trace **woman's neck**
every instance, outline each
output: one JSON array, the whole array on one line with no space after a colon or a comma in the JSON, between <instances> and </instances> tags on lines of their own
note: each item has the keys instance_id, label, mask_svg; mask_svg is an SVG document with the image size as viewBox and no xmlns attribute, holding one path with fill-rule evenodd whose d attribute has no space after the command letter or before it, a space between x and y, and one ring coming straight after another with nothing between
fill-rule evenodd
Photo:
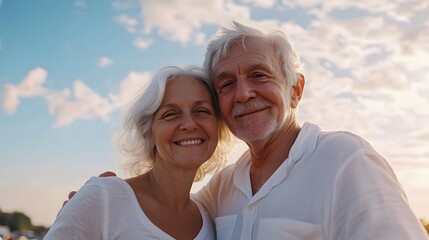
<instances>
[{"instance_id":1,"label":"woman's neck","mask_svg":"<svg viewBox=\"0 0 429 240\"><path fill-rule=\"evenodd\" d=\"M152 192L153 196L157 198L157 200L168 206L184 207L190 203L190 192L196 172L174 171L170 170L160 167L154 166L147 174L147 179L145 182L145 186L148 190Z\"/></svg>"},{"instance_id":2,"label":"woman's neck","mask_svg":"<svg viewBox=\"0 0 429 240\"><path fill-rule=\"evenodd\" d=\"M142 175L132 178L126 180L133 190L136 196L137 200L145 215L159 228L171 236L176 239L192 239L197 236L202 226L202 219L197 205L190 198L190 190L194 179L195 173L185 171L181 173L174 170L166 171L166 169L155 166L150 171Z\"/></svg>"}]
</instances>

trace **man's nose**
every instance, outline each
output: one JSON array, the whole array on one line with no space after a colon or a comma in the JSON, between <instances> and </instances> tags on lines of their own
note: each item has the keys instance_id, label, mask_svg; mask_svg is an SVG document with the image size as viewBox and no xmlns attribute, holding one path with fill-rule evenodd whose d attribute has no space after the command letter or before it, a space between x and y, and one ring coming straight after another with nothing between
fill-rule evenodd
<instances>
[{"instance_id":1,"label":"man's nose","mask_svg":"<svg viewBox=\"0 0 429 240\"><path fill-rule=\"evenodd\" d=\"M245 102L249 100L250 98L254 98L256 95L256 94L251 84L247 78L247 77L242 76L237 79L237 83L235 91L235 95L234 98L236 102Z\"/></svg>"}]
</instances>

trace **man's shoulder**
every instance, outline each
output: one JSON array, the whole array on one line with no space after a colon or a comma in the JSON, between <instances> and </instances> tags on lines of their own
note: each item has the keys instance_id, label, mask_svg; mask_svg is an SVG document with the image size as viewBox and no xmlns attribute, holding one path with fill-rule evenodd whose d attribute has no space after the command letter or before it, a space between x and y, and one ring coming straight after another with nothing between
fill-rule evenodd
<instances>
[{"instance_id":1,"label":"man's shoulder","mask_svg":"<svg viewBox=\"0 0 429 240\"><path fill-rule=\"evenodd\" d=\"M237 161L226 166L219 171L214 174L213 177L214 178L218 177L221 178L225 178L225 177L233 175L234 171L234 170L236 167Z\"/></svg>"},{"instance_id":2,"label":"man's shoulder","mask_svg":"<svg viewBox=\"0 0 429 240\"><path fill-rule=\"evenodd\" d=\"M347 145L354 146L365 146L365 147L369 145L367 141L360 136L356 134L349 131L342 130L332 131L334 130L328 131L322 131L318 125L306 122L303 127L307 135L317 135L317 145L324 144L334 144L337 146L342 146L340 145L347 146Z\"/></svg>"},{"instance_id":3,"label":"man's shoulder","mask_svg":"<svg viewBox=\"0 0 429 240\"><path fill-rule=\"evenodd\" d=\"M324 159L324 164L328 161L335 165L339 166L343 164L350 163L350 160L355 159L363 160L365 158L358 157L369 154L373 154L378 155L378 153L374 150L372 146L361 137L353 133L345 131L336 131L334 132L323 132L319 135L317 146L313 155L317 159Z\"/></svg>"},{"instance_id":4,"label":"man's shoulder","mask_svg":"<svg viewBox=\"0 0 429 240\"><path fill-rule=\"evenodd\" d=\"M369 146L368 142L358 135L351 132L345 131L330 131L328 132L321 132L318 141L319 144L325 144L334 146L337 148L365 148Z\"/></svg>"},{"instance_id":5,"label":"man's shoulder","mask_svg":"<svg viewBox=\"0 0 429 240\"><path fill-rule=\"evenodd\" d=\"M215 183L215 181L218 185L220 182L232 181L234 177L238 174L244 174L242 173L247 171L247 167L250 163L250 159L248 151L245 151L237 160L233 162L226 166L218 172L214 174L210 181L211 183Z\"/></svg>"}]
</instances>

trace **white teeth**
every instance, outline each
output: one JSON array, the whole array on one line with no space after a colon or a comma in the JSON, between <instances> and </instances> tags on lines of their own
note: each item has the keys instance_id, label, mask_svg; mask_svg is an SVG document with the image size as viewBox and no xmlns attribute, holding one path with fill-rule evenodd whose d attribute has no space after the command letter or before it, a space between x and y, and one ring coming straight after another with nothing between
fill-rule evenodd
<instances>
[{"instance_id":1,"label":"white teeth","mask_svg":"<svg viewBox=\"0 0 429 240\"><path fill-rule=\"evenodd\" d=\"M182 146L192 145L201 144L202 142L203 141L199 139L197 140L191 140L183 141L179 142L179 145Z\"/></svg>"}]
</instances>

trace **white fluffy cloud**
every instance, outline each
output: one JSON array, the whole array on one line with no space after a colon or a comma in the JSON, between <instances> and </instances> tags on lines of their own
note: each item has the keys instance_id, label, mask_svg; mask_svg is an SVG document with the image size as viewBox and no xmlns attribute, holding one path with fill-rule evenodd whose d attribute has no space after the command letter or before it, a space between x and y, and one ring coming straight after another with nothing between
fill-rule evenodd
<instances>
[{"instance_id":1,"label":"white fluffy cloud","mask_svg":"<svg viewBox=\"0 0 429 240\"><path fill-rule=\"evenodd\" d=\"M68 88L61 90L49 90L43 86L48 75L47 71L41 68L35 68L29 72L25 78L18 85L8 84L5 85L3 107L6 112L10 114L14 114L18 108L22 98L40 97L45 100L49 113L55 117L55 122L52 126L57 128L66 126L77 120L86 120L99 119L103 121L109 121L110 115L127 104L135 94L143 88L150 79L151 75L149 72L139 72L131 71L121 82L117 93L109 93L107 97L103 97L80 80L74 81L72 89Z\"/></svg>"},{"instance_id":2,"label":"white fluffy cloud","mask_svg":"<svg viewBox=\"0 0 429 240\"><path fill-rule=\"evenodd\" d=\"M356 71L352 70L355 79L353 83L354 90L361 91L374 92L379 89L389 89L399 91L405 88L407 84L407 77L403 71L398 70L398 66L394 64L390 61L381 61L365 67L366 68L358 68Z\"/></svg>"},{"instance_id":3,"label":"white fluffy cloud","mask_svg":"<svg viewBox=\"0 0 429 240\"><path fill-rule=\"evenodd\" d=\"M327 16L335 10L361 10L373 14L379 14L384 15L398 22L409 22L413 15L420 12L424 12L428 10L429 4L427 1L415 0L387 0L373 1L369 0L353 1L334 0L330 1L310 0L301 1L283 0L282 5L292 8L300 8L305 9L316 16L321 17Z\"/></svg>"},{"instance_id":4,"label":"white fluffy cloud","mask_svg":"<svg viewBox=\"0 0 429 240\"><path fill-rule=\"evenodd\" d=\"M109 94L109 98L114 105L115 108L119 108L127 105L136 95L140 91L144 88L151 78L151 72L141 72L131 71L125 78L121 80L120 86L117 94L112 94L114 93Z\"/></svg>"},{"instance_id":5,"label":"white fluffy cloud","mask_svg":"<svg viewBox=\"0 0 429 240\"><path fill-rule=\"evenodd\" d=\"M37 67L29 72L26 77L22 80L20 84L16 85L10 84L6 84L4 90L3 108L7 113L11 114L15 113L20 103L20 98L26 98L45 95L44 94L48 91L42 86L46 80L48 74L43 68Z\"/></svg>"},{"instance_id":6,"label":"white fluffy cloud","mask_svg":"<svg viewBox=\"0 0 429 240\"><path fill-rule=\"evenodd\" d=\"M150 39L146 39L139 37L137 38L133 41L133 45L140 49L145 49L149 47L154 41Z\"/></svg>"},{"instance_id":7,"label":"white fluffy cloud","mask_svg":"<svg viewBox=\"0 0 429 240\"><path fill-rule=\"evenodd\" d=\"M138 23L137 19L129 17L130 16L125 15L121 15L117 17L116 18L115 20L121 24L126 28L128 32L133 33L137 32L137 30L136 28Z\"/></svg>"},{"instance_id":8,"label":"white fluffy cloud","mask_svg":"<svg viewBox=\"0 0 429 240\"><path fill-rule=\"evenodd\" d=\"M112 104L91 89L80 80L76 80L74 83L73 90L66 89L61 92L49 92L45 97L48 107L50 113L56 117L56 121L53 127L62 127L70 124L76 120L81 119L88 120L98 118L104 121L108 121L110 115L114 109L111 106Z\"/></svg>"},{"instance_id":9,"label":"white fluffy cloud","mask_svg":"<svg viewBox=\"0 0 429 240\"><path fill-rule=\"evenodd\" d=\"M101 57L97 60L97 63L98 67L103 68L105 68L113 64L113 60L105 56Z\"/></svg>"},{"instance_id":10,"label":"white fluffy cloud","mask_svg":"<svg viewBox=\"0 0 429 240\"><path fill-rule=\"evenodd\" d=\"M207 39L206 35L202 29L204 25L209 25L216 26L230 22L234 19L244 22L250 20L250 7L242 4L238 4L228 0L203 1L195 0L184 0L180 1L140 1L140 16L132 17L125 15L121 15L115 19L122 24L130 32L137 34L140 39L144 39L153 34L160 36L173 42L177 42L183 45L190 44L199 45L204 44ZM252 4L262 7L268 7L272 5L272 2L252 0ZM113 4L117 10L128 9L128 4L121 4L117 2ZM147 42L135 40L134 45L141 48L146 46Z\"/></svg>"},{"instance_id":11,"label":"white fluffy cloud","mask_svg":"<svg viewBox=\"0 0 429 240\"><path fill-rule=\"evenodd\" d=\"M273 7L276 3L276 0L243 0L242 2L245 4L251 4L257 7L264 8L269 8Z\"/></svg>"}]
</instances>

